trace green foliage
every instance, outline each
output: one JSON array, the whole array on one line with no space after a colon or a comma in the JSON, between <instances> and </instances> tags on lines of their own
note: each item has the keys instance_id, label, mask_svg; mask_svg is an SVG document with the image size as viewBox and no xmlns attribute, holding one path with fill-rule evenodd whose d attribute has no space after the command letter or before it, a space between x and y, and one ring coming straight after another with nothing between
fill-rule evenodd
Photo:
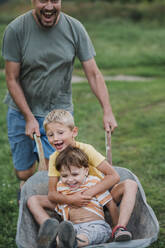
<instances>
[{"instance_id":1,"label":"green foliage","mask_svg":"<svg viewBox=\"0 0 165 248\"><path fill-rule=\"evenodd\" d=\"M78 1L74 2L73 0L72 4L69 2L64 2L63 5L64 10L74 16L81 20L93 20L97 22L101 19L108 18L120 18L125 20L126 19L130 20L134 22L145 21L143 20L153 21L153 20L157 21L161 23L165 21L165 0L163 3L162 1L158 2L157 1L152 3L153 4L148 4L145 2L133 4L133 3L122 4L118 1L115 1L112 3L105 1L96 1L92 2L88 1Z\"/></svg>"},{"instance_id":2,"label":"green foliage","mask_svg":"<svg viewBox=\"0 0 165 248\"><path fill-rule=\"evenodd\" d=\"M95 28L95 22L84 22L84 24L87 29L94 44L96 51L96 60L100 68L103 69L123 68L123 73L125 68L132 67L143 67L143 72L142 70L141 75L146 75L145 68L152 66L163 67L165 61L165 57L162 51L164 46L164 42L165 36L164 28L158 25L146 23L138 23L134 24L131 22L112 19L104 19L97 23L97 28ZM149 72L148 71L148 75L154 75L158 70L153 70ZM75 66L79 67L81 66L78 62Z\"/></svg>"}]
</instances>

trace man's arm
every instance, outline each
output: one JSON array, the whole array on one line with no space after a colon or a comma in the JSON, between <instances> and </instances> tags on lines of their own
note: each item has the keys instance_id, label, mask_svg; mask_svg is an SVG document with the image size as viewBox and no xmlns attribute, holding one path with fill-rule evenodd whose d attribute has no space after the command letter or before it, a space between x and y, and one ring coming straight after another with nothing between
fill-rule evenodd
<instances>
[{"instance_id":1,"label":"man's arm","mask_svg":"<svg viewBox=\"0 0 165 248\"><path fill-rule=\"evenodd\" d=\"M109 132L111 127L111 131L112 133L117 126L117 123L113 114L112 109L110 104L108 91L103 77L97 66L95 61L94 58L87 61L83 62L82 63L83 68L89 83L94 94L95 94L99 101L103 109L104 116L103 117L104 127L107 132Z\"/></svg>"},{"instance_id":2,"label":"man's arm","mask_svg":"<svg viewBox=\"0 0 165 248\"><path fill-rule=\"evenodd\" d=\"M22 89L19 82L20 67L20 63L13 62L9 61L6 61L5 65L6 79L8 89L14 101L21 112L24 116L26 123L26 135L33 139L33 133L35 132L37 136L40 136L39 127L38 123L31 111L26 100Z\"/></svg>"}]
</instances>

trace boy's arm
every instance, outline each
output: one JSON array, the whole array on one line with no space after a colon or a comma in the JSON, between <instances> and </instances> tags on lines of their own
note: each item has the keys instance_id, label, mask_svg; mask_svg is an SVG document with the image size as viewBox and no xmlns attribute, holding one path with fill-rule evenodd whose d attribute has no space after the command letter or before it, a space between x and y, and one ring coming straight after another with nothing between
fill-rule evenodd
<instances>
[{"instance_id":1,"label":"boy's arm","mask_svg":"<svg viewBox=\"0 0 165 248\"><path fill-rule=\"evenodd\" d=\"M70 195L63 195L63 194L58 192L57 189L58 177L49 177L49 185L48 198L51 202L55 203L71 205L77 207L81 207L87 205L91 199L91 196L89 195L85 195L81 193L83 192L78 192L74 194L69 196Z\"/></svg>"},{"instance_id":2,"label":"boy's arm","mask_svg":"<svg viewBox=\"0 0 165 248\"><path fill-rule=\"evenodd\" d=\"M105 160L104 161L100 163L100 165L96 168L104 174L104 178L98 183L94 186L93 186L89 189L84 192L84 195L90 195L91 197L95 196L95 195L103 192L110 189L112 187L117 183L120 181L120 176L118 174L110 164Z\"/></svg>"}]
</instances>

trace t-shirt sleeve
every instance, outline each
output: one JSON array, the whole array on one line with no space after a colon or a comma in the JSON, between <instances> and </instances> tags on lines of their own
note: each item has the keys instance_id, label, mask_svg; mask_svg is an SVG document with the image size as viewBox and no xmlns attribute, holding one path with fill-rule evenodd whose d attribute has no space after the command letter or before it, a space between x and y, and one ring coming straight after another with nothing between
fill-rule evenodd
<instances>
[{"instance_id":1,"label":"t-shirt sleeve","mask_svg":"<svg viewBox=\"0 0 165 248\"><path fill-rule=\"evenodd\" d=\"M49 165L48 176L51 176L60 177L60 173L57 171L55 166L56 160L57 154L58 156L57 152L54 152L50 157L49 161Z\"/></svg>"},{"instance_id":2,"label":"t-shirt sleeve","mask_svg":"<svg viewBox=\"0 0 165 248\"><path fill-rule=\"evenodd\" d=\"M100 164L101 163L105 160L105 157L99 152L91 145L88 145L88 147L86 151L87 154L89 159L89 164L93 167L98 167Z\"/></svg>"},{"instance_id":3,"label":"t-shirt sleeve","mask_svg":"<svg viewBox=\"0 0 165 248\"><path fill-rule=\"evenodd\" d=\"M105 157L100 153L91 145L89 145L89 144L84 147L84 150L88 157L89 161L89 174L95 176L99 177L101 180L104 176L97 168L105 159Z\"/></svg>"},{"instance_id":4,"label":"t-shirt sleeve","mask_svg":"<svg viewBox=\"0 0 165 248\"><path fill-rule=\"evenodd\" d=\"M17 35L15 31L9 26L8 26L5 31L3 38L2 45L2 55L5 60L16 62L21 62L21 54L20 43Z\"/></svg>"},{"instance_id":5,"label":"t-shirt sleeve","mask_svg":"<svg viewBox=\"0 0 165 248\"><path fill-rule=\"evenodd\" d=\"M79 59L81 62L86 61L94 57L95 55L96 57L96 53L90 38L86 30L82 24L80 22L79 25L78 34L77 51L77 55Z\"/></svg>"}]
</instances>

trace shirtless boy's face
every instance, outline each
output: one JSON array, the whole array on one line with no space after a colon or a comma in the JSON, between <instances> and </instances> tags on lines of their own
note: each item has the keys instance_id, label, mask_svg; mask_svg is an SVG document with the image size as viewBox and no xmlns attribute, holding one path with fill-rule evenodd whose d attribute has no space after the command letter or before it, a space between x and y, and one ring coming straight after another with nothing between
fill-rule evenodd
<instances>
[{"instance_id":1,"label":"shirtless boy's face","mask_svg":"<svg viewBox=\"0 0 165 248\"><path fill-rule=\"evenodd\" d=\"M60 152L65 149L68 145L70 145L74 146L75 144L75 138L77 135L78 131L77 127L75 127L72 129L71 129L67 126L57 122L54 122L47 124L46 129L46 134L48 138L49 142L56 150Z\"/></svg>"},{"instance_id":2,"label":"shirtless boy's face","mask_svg":"<svg viewBox=\"0 0 165 248\"><path fill-rule=\"evenodd\" d=\"M82 167L77 167L74 165L72 166L71 164L70 168L67 168L64 164L61 168L60 173L61 181L67 186L71 189L74 190L78 189L85 181L86 177L88 174L88 168Z\"/></svg>"}]
</instances>

